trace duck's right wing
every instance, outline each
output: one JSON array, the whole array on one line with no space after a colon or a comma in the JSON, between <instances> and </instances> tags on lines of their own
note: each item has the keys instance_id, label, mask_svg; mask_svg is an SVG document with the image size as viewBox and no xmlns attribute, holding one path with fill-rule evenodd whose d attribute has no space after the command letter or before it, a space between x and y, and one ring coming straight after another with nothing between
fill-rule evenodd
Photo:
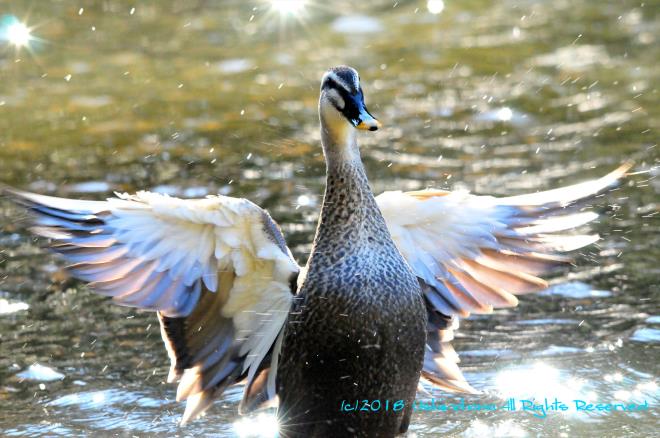
<instances>
[{"instance_id":1,"label":"duck's right wing","mask_svg":"<svg viewBox=\"0 0 660 438\"><path fill-rule=\"evenodd\" d=\"M279 340L292 300L292 290L299 268L287 247L280 231L267 212L247 200L220 196L210 196L204 199L185 200L148 192L139 192L135 195L119 195L106 201L82 201L44 196L11 189L4 189L14 200L30 209L35 215L34 233L53 240L52 248L73 264L68 268L73 276L88 282L95 292L112 297L117 304L157 311L163 339L171 359L168 381L180 380L176 400L187 400L183 423L201 414L227 386L247 378L247 384L241 408L245 411L274 396Z\"/></svg>"},{"instance_id":2,"label":"duck's right wing","mask_svg":"<svg viewBox=\"0 0 660 438\"><path fill-rule=\"evenodd\" d=\"M589 201L617 185L633 164L627 163L601 178L549 191L501 198L473 195L463 191L451 192L430 189L416 192L386 192L375 198L394 241L420 282L429 314L428 348L422 375L448 391L472 392L457 366L458 358L450 344L459 316L467 317L471 313L490 313L496 308L517 306L517 295L543 290L548 284L540 277L558 265L570 263L571 259L562 253L584 247L598 240L598 235L576 234L574 230L596 219L598 214L590 210Z\"/></svg>"}]
</instances>

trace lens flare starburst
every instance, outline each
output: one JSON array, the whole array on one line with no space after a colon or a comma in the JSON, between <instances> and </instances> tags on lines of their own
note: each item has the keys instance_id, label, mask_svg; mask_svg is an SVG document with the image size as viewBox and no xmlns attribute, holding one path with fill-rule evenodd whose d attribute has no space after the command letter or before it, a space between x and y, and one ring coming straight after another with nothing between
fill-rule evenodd
<instances>
[{"instance_id":1,"label":"lens flare starburst","mask_svg":"<svg viewBox=\"0 0 660 438\"><path fill-rule=\"evenodd\" d=\"M12 50L18 60L22 54L26 53L38 64L37 53L41 52L48 43L45 39L35 36L34 31L42 25L40 24L29 24L29 15L20 20L17 16L8 14L4 15L0 15L0 51L4 52L8 49Z\"/></svg>"},{"instance_id":2,"label":"lens flare starburst","mask_svg":"<svg viewBox=\"0 0 660 438\"><path fill-rule=\"evenodd\" d=\"M14 16L9 15L1 17L0 22L0 41L3 41L17 49L23 48L24 47L29 48L30 43L36 39L32 34L32 28Z\"/></svg>"},{"instance_id":3,"label":"lens flare starburst","mask_svg":"<svg viewBox=\"0 0 660 438\"><path fill-rule=\"evenodd\" d=\"M16 22L7 27L6 33L6 37L8 42L18 48L28 45L32 38L30 30L25 24L20 22Z\"/></svg>"},{"instance_id":4,"label":"lens flare starburst","mask_svg":"<svg viewBox=\"0 0 660 438\"><path fill-rule=\"evenodd\" d=\"M274 28L278 31L281 42L290 42L292 37L301 30L307 33L307 37L313 37L314 33L308 26L308 19L320 9L327 9L327 7L319 3L319 0L262 0L263 6L254 7L255 14L250 19L251 23L256 18L255 22L258 27L266 31Z\"/></svg>"},{"instance_id":5,"label":"lens flare starburst","mask_svg":"<svg viewBox=\"0 0 660 438\"><path fill-rule=\"evenodd\" d=\"M301 13L304 9L306 4L306 0L271 0L270 4L272 9L278 12L283 15L295 15Z\"/></svg>"}]
</instances>

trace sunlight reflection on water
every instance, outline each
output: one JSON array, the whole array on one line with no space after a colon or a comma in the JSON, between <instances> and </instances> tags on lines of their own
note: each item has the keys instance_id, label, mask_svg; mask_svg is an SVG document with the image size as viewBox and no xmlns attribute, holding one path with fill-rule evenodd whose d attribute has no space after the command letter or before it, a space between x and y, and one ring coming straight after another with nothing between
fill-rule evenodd
<instances>
[{"instance_id":1,"label":"sunlight reflection on water","mask_svg":"<svg viewBox=\"0 0 660 438\"><path fill-rule=\"evenodd\" d=\"M36 363L31 365L25 370L17 374L17 378L18 377L22 379L46 382L65 379L65 375L49 367Z\"/></svg>"},{"instance_id":2,"label":"sunlight reflection on water","mask_svg":"<svg viewBox=\"0 0 660 438\"><path fill-rule=\"evenodd\" d=\"M509 419L495 424L489 424L481 420L476 420L472 421L469 427L461 436L468 438L499 437L522 438L529 436L524 429L513 420Z\"/></svg>"},{"instance_id":3,"label":"sunlight reflection on water","mask_svg":"<svg viewBox=\"0 0 660 438\"><path fill-rule=\"evenodd\" d=\"M517 399L530 399L543 400L544 398L566 400L582 399L586 396L585 387L586 382L582 379L572 377L566 373L554 367L542 362L538 362L530 366L515 367L499 372L495 379L495 385L498 393L503 397L513 397Z\"/></svg>"},{"instance_id":4,"label":"sunlight reflection on water","mask_svg":"<svg viewBox=\"0 0 660 438\"><path fill-rule=\"evenodd\" d=\"M26 303L16 301L12 301L4 299L5 298L0 298L0 315L4 315L26 310L29 308L29 305Z\"/></svg>"},{"instance_id":5,"label":"sunlight reflection on water","mask_svg":"<svg viewBox=\"0 0 660 438\"><path fill-rule=\"evenodd\" d=\"M276 415L267 413L261 413L256 416L248 418L243 418L233 423L234 430L239 437L243 438L252 437L269 438L277 436L279 428Z\"/></svg>"}]
</instances>

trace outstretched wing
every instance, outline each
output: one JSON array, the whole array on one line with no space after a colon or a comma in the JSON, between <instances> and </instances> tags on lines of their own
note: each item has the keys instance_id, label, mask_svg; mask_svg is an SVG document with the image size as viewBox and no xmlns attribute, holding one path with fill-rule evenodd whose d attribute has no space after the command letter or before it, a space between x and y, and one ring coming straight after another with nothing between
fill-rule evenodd
<instances>
[{"instance_id":1,"label":"outstretched wing","mask_svg":"<svg viewBox=\"0 0 660 438\"><path fill-rule=\"evenodd\" d=\"M266 212L247 200L221 196L210 196L204 199L184 200L154 193L140 192L134 195L123 194L105 201L81 201L44 196L6 188L9 195L35 213L34 233L53 239L53 249L73 264L68 267L73 276L88 282L95 292L112 297L117 304L157 311L163 338L171 360L168 382L180 379L176 400L188 400L182 422L192 419L204 411L227 386L247 378L247 385L241 407L246 410L275 396L275 374L280 335L292 301L292 286L299 269L286 245L279 229Z\"/></svg>"},{"instance_id":2,"label":"outstretched wing","mask_svg":"<svg viewBox=\"0 0 660 438\"><path fill-rule=\"evenodd\" d=\"M598 235L581 235L568 232L597 218L596 212L585 210L587 201L615 185L631 166L628 162L602 178L554 190L525 195L500 198L472 195L464 191L455 192L428 190L413 192L385 192L376 198L394 242L420 281L429 313L429 340L423 375L446 390L471 391L457 366L458 358L449 343L459 315L465 317L472 313L491 313L493 308L517 306L517 295L540 291L548 286L539 276L562 264L570 263L571 259L562 253L580 248L598 240Z\"/></svg>"}]
</instances>

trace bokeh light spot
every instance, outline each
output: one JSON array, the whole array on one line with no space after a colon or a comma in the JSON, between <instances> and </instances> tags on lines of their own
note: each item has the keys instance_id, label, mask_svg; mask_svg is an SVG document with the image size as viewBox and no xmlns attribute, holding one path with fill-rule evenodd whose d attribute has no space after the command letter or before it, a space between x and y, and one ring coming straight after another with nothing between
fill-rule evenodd
<instances>
[{"instance_id":1,"label":"bokeh light spot","mask_svg":"<svg viewBox=\"0 0 660 438\"><path fill-rule=\"evenodd\" d=\"M442 0L428 0L427 4L427 8L430 13L435 14L439 14L444 10L445 6L444 1Z\"/></svg>"}]
</instances>

